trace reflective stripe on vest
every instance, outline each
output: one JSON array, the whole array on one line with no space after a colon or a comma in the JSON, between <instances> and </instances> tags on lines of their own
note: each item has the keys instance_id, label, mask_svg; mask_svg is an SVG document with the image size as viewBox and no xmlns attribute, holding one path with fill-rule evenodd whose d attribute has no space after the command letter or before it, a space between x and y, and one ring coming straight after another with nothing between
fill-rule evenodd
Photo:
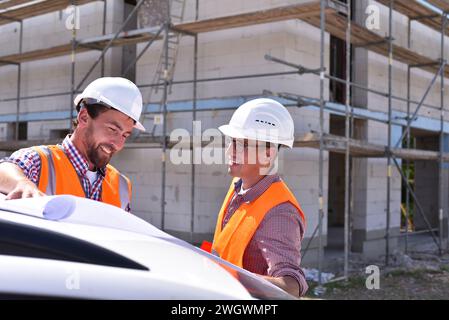
<instances>
[{"instance_id":1,"label":"reflective stripe on vest","mask_svg":"<svg viewBox=\"0 0 449 320\"><path fill-rule=\"evenodd\" d=\"M218 254L221 258L243 268L243 256L246 249L258 227L265 216L271 209L282 203L289 202L296 207L303 222L306 223L304 214L300 206L295 197L283 181L279 181L273 183L261 196L252 202L248 203L243 203L234 213L223 229L222 224L224 217L235 191L234 183L231 183L228 193L224 201L218 217L214 237L212 248L212 252Z\"/></svg>"},{"instance_id":2,"label":"reflective stripe on vest","mask_svg":"<svg viewBox=\"0 0 449 320\"><path fill-rule=\"evenodd\" d=\"M41 159L41 173L39 177L38 186L42 185L41 191L49 195L56 195L56 180L53 161L53 157L51 155L51 151L47 147L43 146L41 147L33 147L40 155ZM40 151L41 151L47 160L48 161L42 161L43 157ZM41 174L44 172L48 173L46 175Z\"/></svg>"},{"instance_id":3,"label":"reflective stripe on vest","mask_svg":"<svg viewBox=\"0 0 449 320\"><path fill-rule=\"evenodd\" d=\"M82 184L75 169L61 148L57 146L40 146L32 148L39 153L41 160L41 171L39 176L38 187L40 190L48 195L69 194L81 197L86 197ZM107 203L114 205L123 209L127 208L131 199L131 185L128 179L112 166L108 164L106 168L106 174L103 180L101 189L101 201Z\"/></svg>"},{"instance_id":4,"label":"reflective stripe on vest","mask_svg":"<svg viewBox=\"0 0 449 320\"><path fill-rule=\"evenodd\" d=\"M131 201L130 197L131 191L130 192L131 185L130 181L123 175L119 173L119 191L120 201L122 209L126 209L126 207L130 202Z\"/></svg>"}]
</instances>

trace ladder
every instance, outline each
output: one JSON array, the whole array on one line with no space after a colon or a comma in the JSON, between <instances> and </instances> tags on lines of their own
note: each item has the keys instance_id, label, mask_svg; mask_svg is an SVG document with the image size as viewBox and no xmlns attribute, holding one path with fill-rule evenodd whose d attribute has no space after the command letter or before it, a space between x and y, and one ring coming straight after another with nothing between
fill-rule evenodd
<instances>
[{"instance_id":1,"label":"ladder","mask_svg":"<svg viewBox=\"0 0 449 320\"><path fill-rule=\"evenodd\" d=\"M178 53L180 45L181 34L177 32L169 32L166 40L167 34L164 32L163 43L168 40L168 51L163 47L152 82L153 85L150 89L150 91L145 100L150 103L152 98L161 90L163 90L165 81L168 81L168 94L172 94L172 82L175 70ZM170 0L170 19L172 24L182 23L184 17L186 0ZM143 114L141 124L147 119L152 121L151 134L153 137L157 126L162 124L162 118L160 114L153 117L150 117ZM161 98L159 105L159 112L162 112L163 98ZM167 58L168 63L168 67L165 71L165 64Z\"/></svg>"}]
</instances>

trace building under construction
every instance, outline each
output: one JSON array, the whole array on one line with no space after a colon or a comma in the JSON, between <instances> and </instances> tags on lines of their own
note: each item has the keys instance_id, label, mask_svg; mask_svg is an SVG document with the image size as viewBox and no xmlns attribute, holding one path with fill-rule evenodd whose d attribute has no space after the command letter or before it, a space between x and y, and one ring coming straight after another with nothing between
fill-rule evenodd
<instances>
[{"instance_id":1,"label":"building under construction","mask_svg":"<svg viewBox=\"0 0 449 320\"><path fill-rule=\"evenodd\" d=\"M193 121L201 121L201 131L227 123L235 109L246 100L262 96L272 97L287 106L294 119L296 140L294 149L282 151L280 158L280 173L297 197L307 217L307 230L303 244L305 266L319 265L321 271L328 252L340 252L347 272L352 253L360 253L367 258L388 257L396 252L409 250L413 237L426 234L440 252L447 250L449 229L448 210L449 115L445 113L449 90L445 90L445 78L449 73L446 63L449 1L369 0L345 1L323 0L170 0L40 0L2 0L0 4L0 146L4 156L24 146L58 143L72 128L71 120L75 115L73 99L89 82L101 76L124 76L135 82L141 90L146 105L143 121L148 133L133 136L112 162L133 181L133 213L171 234L196 244L212 238L218 213L231 179L224 164L173 164L169 155L174 142L169 135L180 127L192 133Z\"/></svg>"}]
</instances>

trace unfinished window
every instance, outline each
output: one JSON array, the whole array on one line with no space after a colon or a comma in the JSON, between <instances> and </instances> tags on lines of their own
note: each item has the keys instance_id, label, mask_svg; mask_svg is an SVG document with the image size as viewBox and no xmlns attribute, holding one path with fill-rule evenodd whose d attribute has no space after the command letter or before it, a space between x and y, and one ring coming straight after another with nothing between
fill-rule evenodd
<instances>
[{"instance_id":1,"label":"unfinished window","mask_svg":"<svg viewBox=\"0 0 449 320\"><path fill-rule=\"evenodd\" d=\"M17 135L18 133L18 140L27 140L28 134L28 123L26 122L19 122L18 130ZM10 140L15 140L16 138L16 122L14 122L8 124L8 130L7 139Z\"/></svg>"}]
</instances>

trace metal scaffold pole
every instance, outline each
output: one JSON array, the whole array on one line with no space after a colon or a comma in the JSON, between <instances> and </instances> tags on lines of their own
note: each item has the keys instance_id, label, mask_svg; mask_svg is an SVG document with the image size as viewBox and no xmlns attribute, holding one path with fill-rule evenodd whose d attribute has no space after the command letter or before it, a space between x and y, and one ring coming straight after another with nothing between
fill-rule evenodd
<instances>
[{"instance_id":1,"label":"metal scaffold pole","mask_svg":"<svg viewBox=\"0 0 449 320\"><path fill-rule=\"evenodd\" d=\"M445 149L444 140L444 108L445 98L444 100L445 90L444 86L445 84L445 71L446 67L445 52L445 34L447 22L447 13L444 13L442 17L441 26L441 85L440 92L441 96L440 125L440 143L439 150L440 148L439 159L439 210L438 214L439 220L439 254L442 255L443 241L443 235L444 229L443 225L444 213L444 201L445 197L444 192L444 170L443 153Z\"/></svg>"},{"instance_id":2,"label":"metal scaffold pole","mask_svg":"<svg viewBox=\"0 0 449 320\"><path fill-rule=\"evenodd\" d=\"M171 21L170 16L170 4L168 4L167 13L167 19L165 23L164 47L163 49L165 53L164 62L164 78L163 97L162 101L163 109L163 117L162 140L162 153L161 157L162 171L161 198L161 229L165 231L165 225L166 195L165 191L166 187L166 168L167 134L167 111L168 101L169 79L168 67L169 67L168 53L169 47L170 25Z\"/></svg>"},{"instance_id":3,"label":"metal scaffold pole","mask_svg":"<svg viewBox=\"0 0 449 320\"><path fill-rule=\"evenodd\" d=\"M72 27L71 53L71 88L70 99L69 104L70 102L69 126L70 132L73 130L73 121L72 121L74 110L74 96L77 90L76 91L75 84L75 67L76 45L77 47L76 38L76 23L78 18L77 15L77 11L74 6L76 1L72 0L71 3L74 9L74 15Z\"/></svg>"},{"instance_id":4,"label":"metal scaffold pole","mask_svg":"<svg viewBox=\"0 0 449 320\"><path fill-rule=\"evenodd\" d=\"M410 209L410 194L408 188L406 188L406 199L405 222L405 253L409 252L408 251L408 233L409 229ZM410 116L410 103L409 101L411 93L411 69L409 65L407 68L407 96L408 100L407 105L407 120ZM410 181L410 162L407 158L405 167L406 169L406 177L407 181ZM407 131L406 144L407 149L410 149L411 143L410 131ZM409 43L410 46L410 40Z\"/></svg>"},{"instance_id":5,"label":"metal scaffold pole","mask_svg":"<svg viewBox=\"0 0 449 320\"><path fill-rule=\"evenodd\" d=\"M389 7L389 33L388 46L389 50L388 63L388 135L387 158L387 185L386 224L386 232L385 236L386 242L386 253L385 261L386 265L389 265L390 243L390 222L391 210L390 206L391 188L392 168L391 159L391 154L392 122L392 78L393 56L393 8L394 0L390 0Z\"/></svg>"},{"instance_id":6,"label":"metal scaffold pole","mask_svg":"<svg viewBox=\"0 0 449 320\"><path fill-rule=\"evenodd\" d=\"M322 289L322 270L323 248L323 218L324 214L323 183L324 178L323 175L324 149L323 151L324 118L324 103L325 105L324 96L325 66L324 62L325 40L325 10L327 1L323 0L320 0L320 76L320 96L319 129L320 135L319 158L319 170L318 193L319 210L318 213L318 252L319 288Z\"/></svg>"},{"instance_id":7,"label":"metal scaffold pole","mask_svg":"<svg viewBox=\"0 0 449 320\"><path fill-rule=\"evenodd\" d=\"M192 155L191 162L192 160L191 169L191 223L190 227L191 235L191 244L195 240L193 239L195 223L195 175L196 171L195 162L195 142L192 145ZM195 122L197 117L196 111L197 105L197 82L198 60L198 35L194 35L194 45L193 68L193 98L192 121L193 119L192 126ZM199 9L199 0L196 0L195 9L195 21L199 20L198 19ZM196 133L193 126L192 128L192 134Z\"/></svg>"},{"instance_id":8,"label":"metal scaffold pole","mask_svg":"<svg viewBox=\"0 0 449 320\"><path fill-rule=\"evenodd\" d=\"M15 136L15 140L19 140L19 122L20 106L21 98L20 100L21 90L21 63L17 63L17 94L16 115ZM20 55L22 53L23 39L23 23L24 22L20 21L20 25L19 44L19 51Z\"/></svg>"},{"instance_id":9,"label":"metal scaffold pole","mask_svg":"<svg viewBox=\"0 0 449 320\"><path fill-rule=\"evenodd\" d=\"M350 177L350 118L351 90L350 86L351 74L351 10L352 0L347 0L347 18L346 41L346 87L345 120L345 133L346 141L345 164L345 197L344 220L344 276L347 280L349 271L349 236L350 232L349 215L350 198L351 194L349 181Z\"/></svg>"},{"instance_id":10,"label":"metal scaffold pole","mask_svg":"<svg viewBox=\"0 0 449 320\"><path fill-rule=\"evenodd\" d=\"M405 219L405 225L404 250L407 255L408 252L408 233L409 229L410 209L410 194L408 188L406 188L406 196ZM411 67L409 64L407 67L407 113L406 117L407 121L410 117L410 110L411 102L410 104L411 96ZM409 17L408 21L407 36L407 48L411 50L411 23L412 21ZM407 181L411 180L410 179L410 161L407 159L405 160L406 176ZM411 138L410 135L410 131L407 131L406 140L406 145L407 149L410 149Z\"/></svg>"},{"instance_id":11,"label":"metal scaffold pole","mask_svg":"<svg viewBox=\"0 0 449 320\"><path fill-rule=\"evenodd\" d=\"M114 42L125 28L130 21L131 19L136 13L140 7L141 7L145 0L139 0L133 9L129 14L128 16L122 24L119 29L115 34L107 43L103 49L100 55L84 76L77 86L76 86L74 91L78 91L94 70L97 65L101 62L109 48L113 46Z\"/></svg>"},{"instance_id":12,"label":"metal scaffold pole","mask_svg":"<svg viewBox=\"0 0 449 320\"><path fill-rule=\"evenodd\" d=\"M106 33L106 28L107 10L107 4L106 0L103 0L103 19L102 24L103 22L102 29L102 34L105 35ZM104 77L105 71L105 57L103 56L101 60L101 77Z\"/></svg>"}]
</instances>

